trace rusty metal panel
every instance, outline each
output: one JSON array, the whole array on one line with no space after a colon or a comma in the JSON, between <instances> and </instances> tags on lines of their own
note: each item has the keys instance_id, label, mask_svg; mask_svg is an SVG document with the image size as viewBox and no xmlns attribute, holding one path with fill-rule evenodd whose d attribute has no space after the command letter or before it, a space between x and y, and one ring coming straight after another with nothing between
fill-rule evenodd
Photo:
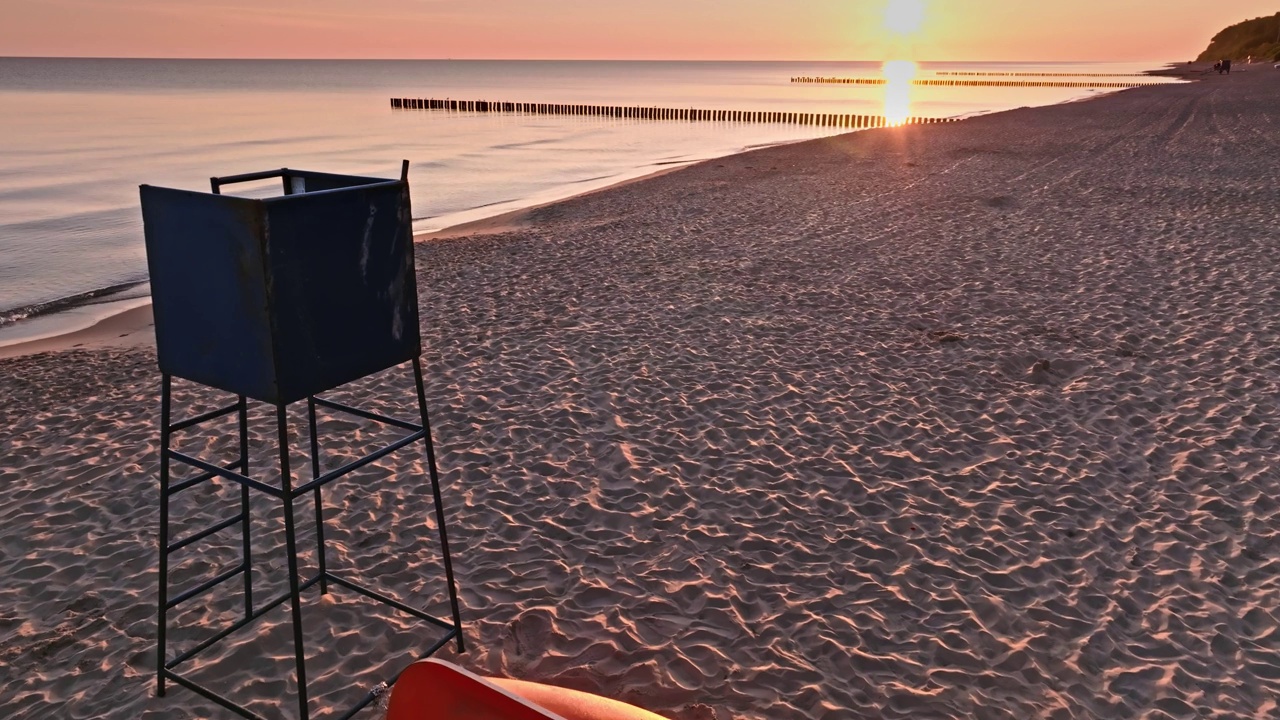
<instances>
[{"instance_id":1,"label":"rusty metal panel","mask_svg":"<svg viewBox=\"0 0 1280 720\"><path fill-rule=\"evenodd\" d=\"M276 397L277 393L262 241L265 228L265 206L247 199L156 187L141 187L142 212L153 303L158 360L162 372L235 393L266 400Z\"/></svg>"},{"instance_id":2,"label":"rusty metal panel","mask_svg":"<svg viewBox=\"0 0 1280 720\"><path fill-rule=\"evenodd\" d=\"M404 183L381 183L325 192L297 194L266 200L268 278L276 362L281 394L285 401L300 399L412 359L420 354L418 313L408 189Z\"/></svg>"}]
</instances>

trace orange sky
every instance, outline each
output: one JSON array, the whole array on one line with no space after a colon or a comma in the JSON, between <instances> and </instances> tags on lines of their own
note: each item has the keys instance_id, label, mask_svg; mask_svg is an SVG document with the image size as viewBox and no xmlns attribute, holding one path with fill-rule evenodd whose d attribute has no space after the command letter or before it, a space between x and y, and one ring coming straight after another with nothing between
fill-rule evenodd
<instances>
[{"instance_id":1,"label":"orange sky","mask_svg":"<svg viewBox=\"0 0 1280 720\"><path fill-rule=\"evenodd\" d=\"M1277 0L1069 0L928 0L924 26L914 36L893 38L882 24L886 0L0 0L0 56L403 58L877 60L892 55L924 60L1184 60L1201 52L1213 34L1228 24L1280 10Z\"/></svg>"}]
</instances>

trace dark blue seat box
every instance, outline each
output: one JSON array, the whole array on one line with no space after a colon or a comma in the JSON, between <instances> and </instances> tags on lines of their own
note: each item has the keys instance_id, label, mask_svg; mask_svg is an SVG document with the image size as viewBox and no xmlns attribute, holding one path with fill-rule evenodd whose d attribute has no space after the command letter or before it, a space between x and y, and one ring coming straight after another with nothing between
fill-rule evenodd
<instances>
[{"instance_id":1,"label":"dark blue seat box","mask_svg":"<svg viewBox=\"0 0 1280 720\"><path fill-rule=\"evenodd\" d=\"M155 319L158 360L162 372L269 403L291 403L419 356L420 340L408 179L393 180L328 174L285 169L212 180L215 191L227 183L281 177L286 194L262 199L146 186L140 189Z\"/></svg>"}]
</instances>

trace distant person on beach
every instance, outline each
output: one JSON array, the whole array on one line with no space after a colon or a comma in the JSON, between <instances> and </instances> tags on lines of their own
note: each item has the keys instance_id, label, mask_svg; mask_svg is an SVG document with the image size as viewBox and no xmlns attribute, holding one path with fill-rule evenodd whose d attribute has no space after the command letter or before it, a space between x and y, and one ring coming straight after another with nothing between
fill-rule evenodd
<instances>
[{"instance_id":1,"label":"distant person on beach","mask_svg":"<svg viewBox=\"0 0 1280 720\"><path fill-rule=\"evenodd\" d=\"M1222 72L1222 63L1223 62L1219 61L1214 64L1213 69L1216 73L1221 74Z\"/></svg>"},{"instance_id":2,"label":"distant person on beach","mask_svg":"<svg viewBox=\"0 0 1280 720\"><path fill-rule=\"evenodd\" d=\"M1224 59L1222 62L1222 69L1225 74L1230 74L1231 70L1232 61L1229 59Z\"/></svg>"}]
</instances>

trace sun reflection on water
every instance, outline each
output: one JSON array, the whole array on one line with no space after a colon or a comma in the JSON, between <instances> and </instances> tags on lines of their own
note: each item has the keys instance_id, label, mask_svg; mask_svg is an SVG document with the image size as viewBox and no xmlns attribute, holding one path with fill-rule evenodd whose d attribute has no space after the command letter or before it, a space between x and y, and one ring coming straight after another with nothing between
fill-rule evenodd
<instances>
[{"instance_id":1,"label":"sun reflection on water","mask_svg":"<svg viewBox=\"0 0 1280 720\"><path fill-rule=\"evenodd\" d=\"M911 115L912 81L916 78L919 69L916 62L904 60L890 60L883 64L882 73L885 80L884 91L884 116L888 125L895 126L904 124Z\"/></svg>"}]
</instances>

